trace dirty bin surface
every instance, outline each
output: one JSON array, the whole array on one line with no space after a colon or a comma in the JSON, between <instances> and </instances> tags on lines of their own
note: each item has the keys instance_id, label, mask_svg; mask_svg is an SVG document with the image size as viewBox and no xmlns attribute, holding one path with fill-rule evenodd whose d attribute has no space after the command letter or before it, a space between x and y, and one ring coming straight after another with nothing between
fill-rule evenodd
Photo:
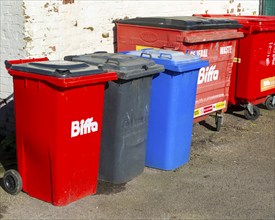
<instances>
[{"instance_id":1,"label":"dirty bin surface","mask_svg":"<svg viewBox=\"0 0 275 220\"><path fill-rule=\"evenodd\" d=\"M243 37L243 33L237 31L241 26L237 21L218 18L214 19L210 18L201 18L189 16L183 16L181 17L144 17L125 20L121 20L117 22L117 47L118 51L137 50L142 49L145 47L150 47L182 51L189 54L198 55L202 58L209 61L209 66L203 67L199 70L197 94L194 114L195 122L203 120L210 114L214 112L223 112L227 109L229 92L230 78L232 71L233 60L235 53L236 39Z\"/></svg>"},{"instance_id":2,"label":"dirty bin surface","mask_svg":"<svg viewBox=\"0 0 275 220\"><path fill-rule=\"evenodd\" d=\"M106 81L116 79L116 74L107 72L83 63L76 63L65 61L42 61L36 62L33 59L28 61L11 61L8 66L9 73L13 76L16 125L16 137L18 170L22 178L23 186L23 191L34 197L58 206L62 206L88 195L95 193L97 184L100 141L102 126L103 103L104 95L104 88Z\"/></svg>"},{"instance_id":3,"label":"dirty bin surface","mask_svg":"<svg viewBox=\"0 0 275 220\"><path fill-rule=\"evenodd\" d=\"M188 162L190 155L190 149L192 134L194 108L196 96L198 73L199 69L204 66L208 66L208 61L201 60L201 58L197 56L186 54L182 52L157 49L145 49L138 51L128 51L125 53L152 59L158 64L162 64L165 68L164 72L154 77L152 83L152 91L151 95L147 143L146 150L146 166L166 170L173 170Z\"/></svg>"},{"instance_id":4,"label":"dirty bin surface","mask_svg":"<svg viewBox=\"0 0 275 220\"><path fill-rule=\"evenodd\" d=\"M109 83L105 93L105 100L103 126L103 132L102 136L100 158L99 179L117 184L126 182L141 174L144 169L148 122L151 87L153 75L160 73L164 70L163 66L155 64L154 61L130 55L106 53L96 53L79 56L69 56L64 58L76 61L82 61L99 66L104 70L112 70L117 72L119 80L110 82Z\"/></svg>"}]
</instances>

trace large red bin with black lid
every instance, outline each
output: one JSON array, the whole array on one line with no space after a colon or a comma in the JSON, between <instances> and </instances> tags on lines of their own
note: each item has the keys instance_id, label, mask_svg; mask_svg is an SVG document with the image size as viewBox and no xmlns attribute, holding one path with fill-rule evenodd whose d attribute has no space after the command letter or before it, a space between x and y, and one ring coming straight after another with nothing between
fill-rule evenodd
<instances>
[{"instance_id":1,"label":"large red bin with black lid","mask_svg":"<svg viewBox=\"0 0 275 220\"><path fill-rule=\"evenodd\" d=\"M225 19L211 19L188 16L180 17L149 17L137 18L125 20L121 20L117 22L117 50L120 52L130 50L137 50L150 47L174 50L192 54L198 55L204 59L209 60L209 66L200 68L198 82L194 115L194 122L198 122L206 119L211 113L216 113L216 129L219 130L222 122L222 112L227 111L230 80L232 69L236 43L237 39L243 37L242 33L237 31L241 26L237 21Z\"/></svg>"},{"instance_id":2,"label":"large red bin with black lid","mask_svg":"<svg viewBox=\"0 0 275 220\"><path fill-rule=\"evenodd\" d=\"M239 16L227 14L204 14L200 15L196 15L211 18L226 18L238 21L238 22L244 26L238 30L244 34L244 38L238 40L237 44L236 57L233 68L229 96L229 104L234 105L242 105L245 109L244 113L246 118L253 120L257 119L260 114L259 108L254 106L263 102L269 110L275 110L275 16Z\"/></svg>"},{"instance_id":3,"label":"large red bin with black lid","mask_svg":"<svg viewBox=\"0 0 275 220\"><path fill-rule=\"evenodd\" d=\"M84 63L77 63L66 61L50 61L46 59L38 59L5 61L8 72L13 76L16 129L16 141L18 172L14 170L6 171L3 179L5 190L12 194L16 194L22 190L31 196L58 206L62 206L96 192L98 176L99 158L105 85L108 81L117 79L116 73L104 71Z\"/></svg>"}]
</instances>

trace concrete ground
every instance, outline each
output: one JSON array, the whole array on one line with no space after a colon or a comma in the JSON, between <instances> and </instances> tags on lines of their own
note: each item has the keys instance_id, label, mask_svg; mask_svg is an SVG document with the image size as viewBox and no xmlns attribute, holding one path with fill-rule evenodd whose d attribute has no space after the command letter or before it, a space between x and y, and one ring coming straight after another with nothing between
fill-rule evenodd
<instances>
[{"instance_id":1,"label":"concrete ground","mask_svg":"<svg viewBox=\"0 0 275 220\"><path fill-rule=\"evenodd\" d=\"M174 171L162 171L146 168L143 174L131 181L125 185L114 186L109 184L99 183L97 194L86 197L64 207L56 207L33 198L24 193L14 196L8 194L0 187L0 219L135 219L257 219L275 219L274 207L275 183L274 179L275 171L275 111L271 112L261 108L261 117L255 121L248 121L242 117L243 112L237 112L233 114L225 114L225 120L222 129L219 133L211 130L212 116L206 121L210 124L201 125L195 124L193 131L192 154L189 163ZM4 173L0 168L0 179ZM6 154L1 153L2 157Z\"/></svg>"}]
</instances>

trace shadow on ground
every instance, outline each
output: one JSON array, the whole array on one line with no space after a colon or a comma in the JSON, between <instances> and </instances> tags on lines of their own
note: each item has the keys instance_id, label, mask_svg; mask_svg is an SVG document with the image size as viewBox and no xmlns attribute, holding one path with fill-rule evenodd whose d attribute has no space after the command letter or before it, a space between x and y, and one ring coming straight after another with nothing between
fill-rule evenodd
<instances>
[{"instance_id":1,"label":"shadow on ground","mask_svg":"<svg viewBox=\"0 0 275 220\"><path fill-rule=\"evenodd\" d=\"M7 170L8 169L15 169L17 165L16 158L15 138L15 136L14 135L10 135L12 136L7 137L0 142L0 178L1 176L1 169Z\"/></svg>"},{"instance_id":2,"label":"shadow on ground","mask_svg":"<svg viewBox=\"0 0 275 220\"><path fill-rule=\"evenodd\" d=\"M4 190L3 183L3 178L5 171L9 170L10 169L17 169L16 153L15 144L15 138L14 134L3 139L0 143L0 188L1 186ZM1 212L0 214L0 219L1 217ZM1 205L0 208L1 210Z\"/></svg>"},{"instance_id":3,"label":"shadow on ground","mask_svg":"<svg viewBox=\"0 0 275 220\"><path fill-rule=\"evenodd\" d=\"M109 182L99 181L98 180L97 193L95 194L100 195L109 195L119 193L125 190L126 188L126 183L120 184L114 184Z\"/></svg>"},{"instance_id":4,"label":"shadow on ground","mask_svg":"<svg viewBox=\"0 0 275 220\"><path fill-rule=\"evenodd\" d=\"M261 104L256 105L261 109L263 109L268 110L266 106L265 105L261 103Z\"/></svg>"},{"instance_id":5,"label":"shadow on ground","mask_svg":"<svg viewBox=\"0 0 275 220\"><path fill-rule=\"evenodd\" d=\"M209 122L210 121L203 120L205 121L200 121L199 124L212 131L216 131L216 126L211 125Z\"/></svg>"},{"instance_id":6,"label":"shadow on ground","mask_svg":"<svg viewBox=\"0 0 275 220\"><path fill-rule=\"evenodd\" d=\"M16 157L15 132L14 106L13 95L12 93L11 95L4 99L0 99L0 122L1 126L0 131L0 181L3 176L5 171L9 169L16 169L17 166ZM1 180L0 182L0 186L3 186Z\"/></svg>"}]
</instances>

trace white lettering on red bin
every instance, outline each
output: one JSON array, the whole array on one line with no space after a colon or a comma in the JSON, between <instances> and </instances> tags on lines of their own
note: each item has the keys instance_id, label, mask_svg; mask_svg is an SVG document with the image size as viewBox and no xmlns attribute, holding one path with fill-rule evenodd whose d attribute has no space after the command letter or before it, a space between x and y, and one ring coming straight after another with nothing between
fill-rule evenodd
<instances>
[{"instance_id":1,"label":"white lettering on red bin","mask_svg":"<svg viewBox=\"0 0 275 220\"><path fill-rule=\"evenodd\" d=\"M266 62L266 66L269 66L271 63L271 65L275 65L275 42L270 42L268 45L267 51Z\"/></svg>"},{"instance_id":2,"label":"white lettering on red bin","mask_svg":"<svg viewBox=\"0 0 275 220\"><path fill-rule=\"evenodd\" d=\"M219 74L219 70L216 70L216 65L208 66L209 67L202 67L199 71L198 80L198 84L200 84L209 82L213 81L218 80Z\"/></svg>"},{"instance_id":3,"label":"white lettering on red bin","mask_svg":"<svg viewBox=\"0 0 275 220\"><path fill-rule=\"evenodd\" d=\"M232 52L232 46L223 46L225 47L220 47L220 53L221 55L226 54L231 54Z\"/></svg>"},{"instance_id":4,"label":"white lettering on red bin","mask_svg":"<svg viewBox=\"0 0 275 220\"><path fill-rule=\"evenodd\" d=\"M93 121L93 117L85 120L77 121L73 121L71 125L71 137L76 137L80 135L83 135L88 134L92 132L97 132L98 130L98 123L95 121Z\"/></svg>"},{"instance_id":5,"label":"white lettering on red bin","mask_svg":"<svg viewBox=\"0 0 275 220\"><path fill-rule=\"evenodd\" d=\"M200 50L193 50L189 51L189 54L199 56L203 58L209 57L208 56L208 49L202 49Z\"/></svg>"}]
</instances>

